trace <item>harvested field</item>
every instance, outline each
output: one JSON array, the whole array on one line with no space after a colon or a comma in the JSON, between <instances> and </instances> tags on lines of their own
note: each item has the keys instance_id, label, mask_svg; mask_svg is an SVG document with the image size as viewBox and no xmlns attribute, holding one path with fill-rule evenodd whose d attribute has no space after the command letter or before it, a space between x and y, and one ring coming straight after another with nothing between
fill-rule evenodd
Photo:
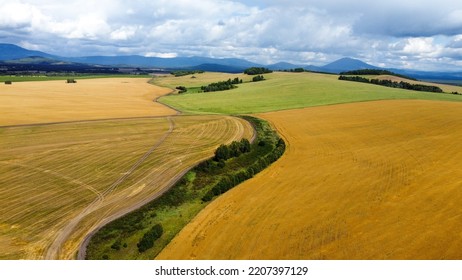
<instances>
[{"instance_id":1,"label":"harvested field","mask_svg":"<svg viewBox=\"0 0 462 280\"><path fill-rule=\"evenodd\" d=\"M259 116L272 122L288 143L287 154L266 170L217 199L202 211L159 255L157 259L462 259L462 207L462 172L459 166L462 159L462 104L436 101L381 101L320 107L263 114Z\"/></svg>"},{"instance_id":2,"label":"harvested field","mask_svg":"<svg viewBox=\"0 0 462 280\"><path fill-rule=\"evenodd\" d=\"M91 79L79 80L74 84L67 84L63 81L20 82L9 85L0 84L0 110L2 114L0 121L0 126L11 125L54 122L119 118L175 115L176 111L153 101L159 97L170 92L171 90L148 84L148 78L106 78L104 79Z\"/></svg>"},{"instance_id":3,"label":"harvested field","mask_svg":"<svg viewBox=\"0 0 462 280\"><path fill-rule=\"evenodd\" d=\"M0 217L0 259L72 259L84 237L99 226L149 201L160 194L187 170L201 160L212 155L218 145L245 137L250 139L253 130L247 122L239 118L220 116L174 116L168 117L66 123L62 124L6 127L0 128L0 203L2 210ZM134 108L146 101L146 113L155 106L150 100L152 96L146 91L139 95L139 100L133 103ZM56 115L43 113L41 122ZM107 110L107 113L116 115L116 111ZM80 112L79 118L84 118L85 113ZM164 113L173 112L164 108Z\"/></svg>"}]
</instances>

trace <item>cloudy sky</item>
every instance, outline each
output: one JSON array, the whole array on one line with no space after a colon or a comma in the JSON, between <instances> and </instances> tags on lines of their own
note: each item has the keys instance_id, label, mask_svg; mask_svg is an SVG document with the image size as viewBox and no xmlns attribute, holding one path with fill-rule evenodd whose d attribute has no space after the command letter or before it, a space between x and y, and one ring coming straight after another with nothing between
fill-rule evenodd
<instances>
[{"instance_id":1,"label":"cloudy sky","mask_svg":"<svg viewBox=\"0 0 462 280\"><path fill-rule=\"evenodd\" d=\"M354 57L378 66L388 67L411 68L422 70L462 70L462 0L389 0L385 1L301 0L292 1L284 0L212 0L75 0L71 1L53 0L0 0L0 42L16 44L26 48L43 51L62 56L110 55L132 54L166 57L184 56L235 57L266 64L284 61L300 64L322 65L342 57Z\"/></svg>"}]
</instances>

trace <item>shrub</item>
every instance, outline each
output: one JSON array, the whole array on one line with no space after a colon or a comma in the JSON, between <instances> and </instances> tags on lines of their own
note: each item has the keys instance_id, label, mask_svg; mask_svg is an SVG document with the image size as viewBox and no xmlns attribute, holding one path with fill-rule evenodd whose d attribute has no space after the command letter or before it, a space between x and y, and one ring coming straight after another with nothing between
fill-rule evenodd
<instances>
[{"instance_id":1,"label":"shrub","mask_svg":"<svg viewBox=\"0 0 462 280\"><path fill-rule=\"evenodd\" d=\"M180 95L182 93L183 93L187 92L187 88L184 86L177 86L176 89L179 90Z\"/></svg>"},{"instance_id":2,"label":"shrub","mask_svg":"<svg viewBox=\"0 0 462 280\"><path fill-rule=\"evenodd\" d=\"M161 224L155 224L149 231L145 233L140 241L137 245L138 249L140 253L144 252L154 246L154 242L162 236L163 232L163 228Z\"/></svg>"},{"instance_id":3,"label":"shrub","mask_svg":"<svg viewBox=\"0 0 462 280\"><path fill-rule=\"evenodd\" d=\"M120 251L121 245L121 241L119 240L115 241L111 246L111 248L118 251L119 249Z\"/></svg>"},{"instance_id":4,"label":"shrub","mask_svg":"<svg viewBox=\"0 0 462 280\"><path fill-rule=\"evenodd\" d=\"M67 84L72 83L76 83L78 82L74 79L67 79L66 83L69 83Z\"/></svg>"},{"instance_id":5,"label":"shrub","mask_svg":"<svg viewBox=\"0 0 462 280\"><path fill-rule=\"evenodd\" d=\"M4 83L7 85L11 85L12 83L12 81L5 81Z\"/></svg>"},{"instance_id":6,"label":"shrub","mask_svg":"<svg viewBox=\"0 0 462 280\"><path fill-rule=\"evenodd\" d=\"M253 77L252 81L255 82L266 80L265 79L263 75L258 75L254 77Z\"/></svg>"}]
</instances>

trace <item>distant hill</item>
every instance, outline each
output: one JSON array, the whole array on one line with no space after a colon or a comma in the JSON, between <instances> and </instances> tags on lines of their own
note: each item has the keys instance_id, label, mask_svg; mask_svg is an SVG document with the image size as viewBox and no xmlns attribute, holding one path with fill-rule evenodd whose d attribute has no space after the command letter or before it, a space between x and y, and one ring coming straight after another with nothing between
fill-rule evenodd
<instances>
[{"instance_id":1,"label":"distant hill","mask_svg":"<svg viewBox=\"0 0 462 280\"><path fill-rule=\"evenodd\" d=\"M298 68L304 68L305 70L318 72L337 73L348 71L364 69L379 69L381 68L366 63L362 61L356 59L348 58L343 58L323 66L305 65L297 65L289 63L284 62L280 62L275 64L268 65L267 67L272 70L288 70Z\"/></svg>"},{"instance_id":2,"label":"distant hill","mask_svg":"<svg viewBox=\"0 0 462 280\"><path fill-rule=\"evenodd\" d=\"M61 57L41 52L28 50L12 44L0 44L0 61L8 61L21 59L31 57L40 57L53 59L70 62L96 65L115 66L147 67L152 68L188 68L195 67L199 65L219 65L226 66L223 68L239 68L244 69L255 66L261 66L260 64L241 59L229 58L220 59L194 56L195 57L178 57L172 58L146 57L137 55L125 56L96 56L74 57ZM214 67L218 69L220 67Z\"/></svg>"},{"instance_id":3,"label":"distant hill","mask_svg":"<svg viewBox=\"0 0 462 280\"><path fill-rule=\"evenodd\" d=\"M338 60L321 67L323 69L327 72L339 73L348 71L364 69L379 69L381 68L366 63L360 60L349 58L343 58Z\"/></svg>"},{"instance_id":4,"label":"distant hill","mask_svg":"<svg viewBox=\"0 0 462 280\"><path fill-rule=\"evenodd\" d=\"M337 74L342 72L365 69L380 69L389 70L404 75L423 80L462 80L462 72L428 72L398 69L386 69L371 65L357 59L349 58L342 58L323 66L305 65L300 65L284 62L280 62L275 64L265 65L256 63L242 59L230 58L225 58L221 59L195 56L191 57L159 58L161 57L146 57L137 55L125 56L96 56L74 57L62 57L38 51L28 50L12 44L0 44L0 64L7 64L11 62L24 65L25 68L27 64L33 65L44 64L52 65L56 64L75 63L95 67L134 67L169 70L174 69L185 69L236 73L243 72L243 70L252 67L264 67L274 70L288 70L298 68L302 68L309 71L333 73Z\"/></svg>"},{"instance_id":5,"label":"distant hill","mask_svg":"<svg viewBox=\"0 0 462 280\"><path fill-rule=\"evenodd\" d=\"M297 65L285 62L279 62L279 63L267 65L266 68L267 68L274 71L281 70L288 70L298 68L306 68L306 65Z\"/></svg>"},{"instance_id":6,"label":"distant hill","mask_svg":"<svg viewBox=\"0 0 462 280\"><path fill-rule=\"evenodd\" d=\"M75 64L77 63L68 62L46 57L38 56L31 56L27 57L9 60L5 60L4 63L11 64L32 64L51 65L61 65L68 64L66 65Z\"/></svg>"},{"instance_id":7,"label":"distant hill","mask_svg":"<svg viewBox=\"0 0 462 280\"><path fill-rule=\"evenodd\" d=\"M160 68L189 68L201 65L210 64L228 66L245 69L246 68L259 65L258 64L240 59L226 58L228 59L220 59L201 57L180 57L170 58L146 57L134 55L135 56L97 56L79 57L67 58L69 61L82 63L119 66L153 67Z\"/></svg>"},{"instance_id":8,"label":"distant hill","mask_svg":"<svg viewBox=\"0 0 462 280\"><path fill-rule=\"evenodd\" d=\"M41 57L54 59L59 57L42 52L38 51L28 50L12 44L0 44L0 61L3 61L20 59L28 57Z\"/></svg>"},{"instance_id":9,"label":"distant hill","mask_svg":"<svg viewBox=\"0 0 462 280\"><path fill-rule=\"evenodd\" d=\"M249 67L242 67L225 65L215 64L202 64L189 68L192 70L201 70L211 72L216 72L235 73L241 73L246 69Z\"/></svg>"}]
</instances>

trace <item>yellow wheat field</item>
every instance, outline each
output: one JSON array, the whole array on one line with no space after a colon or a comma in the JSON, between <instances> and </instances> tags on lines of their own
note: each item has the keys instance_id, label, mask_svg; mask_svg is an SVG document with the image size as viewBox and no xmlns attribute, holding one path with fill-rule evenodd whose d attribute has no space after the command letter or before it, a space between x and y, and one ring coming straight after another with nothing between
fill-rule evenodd
<instances>
[{"instance_id":1,"label":"yellow wheat field","mask_svg":"<svg viewBox=\"0 0 462 280\"><path fill-rule=\"evenodd\" d=\"M0 111L2 115L0 119L0 126L11 125L68 121L136 117L174 115L176 111L153 101L159 97L170 92L172 90L151 85L146 78L106 78L104 79L83 79L74 84L67 84L63 81L18 82L11 85L0 84Z\"/></svg>"},{"instance_id":2,"label":"yellow wheat field","mask_svg":"<svg viewBox=\"0 0 462 280\"><path fill-rule=\"evenodd\" d=\"M62 124L0 128L0 204L2 208L0 215L0 259L72 259L84 237L99 226L148 202L162 193L188 169L204 158L211 156L218 145L240 139L252 137L252 127L242 119L220 116L178 116L174 117L68 123Z\"/></svg>"},{"instance_id":3,"label":"yellow wheat field","mask_svg":"<svg viewBox=\"0 0 462 280\"><path fill-rule=\"evenodd\" d=\"M176 111L153 101L161 95L167 94L170 90L148 84L148 79L119 78L78 80L77 84L67 84L62 81L14 83L10 86L0 85L0 148L0 259L72 259L85 237L100 226L148 202L161 194L183 174L198 162L212 155L218 145L253 136L253 130L249 123L241 119L224 116L176 116Z\"/></svg>"},{"instance_id":4,"label":"yellow wheat field","mask_svg":"<svg viewBox=\"0 0 462 280\"><path fill-rule=\"evenodd\" d=\"M200 213L159 255L158 259L462 259L462 170L460 166L462 159L462 104L431 101L380 101L329 106L263 114L259 116L272 122L288 143L286 154L268 169L217 199Z\"/></svg>"}]
</instances>

